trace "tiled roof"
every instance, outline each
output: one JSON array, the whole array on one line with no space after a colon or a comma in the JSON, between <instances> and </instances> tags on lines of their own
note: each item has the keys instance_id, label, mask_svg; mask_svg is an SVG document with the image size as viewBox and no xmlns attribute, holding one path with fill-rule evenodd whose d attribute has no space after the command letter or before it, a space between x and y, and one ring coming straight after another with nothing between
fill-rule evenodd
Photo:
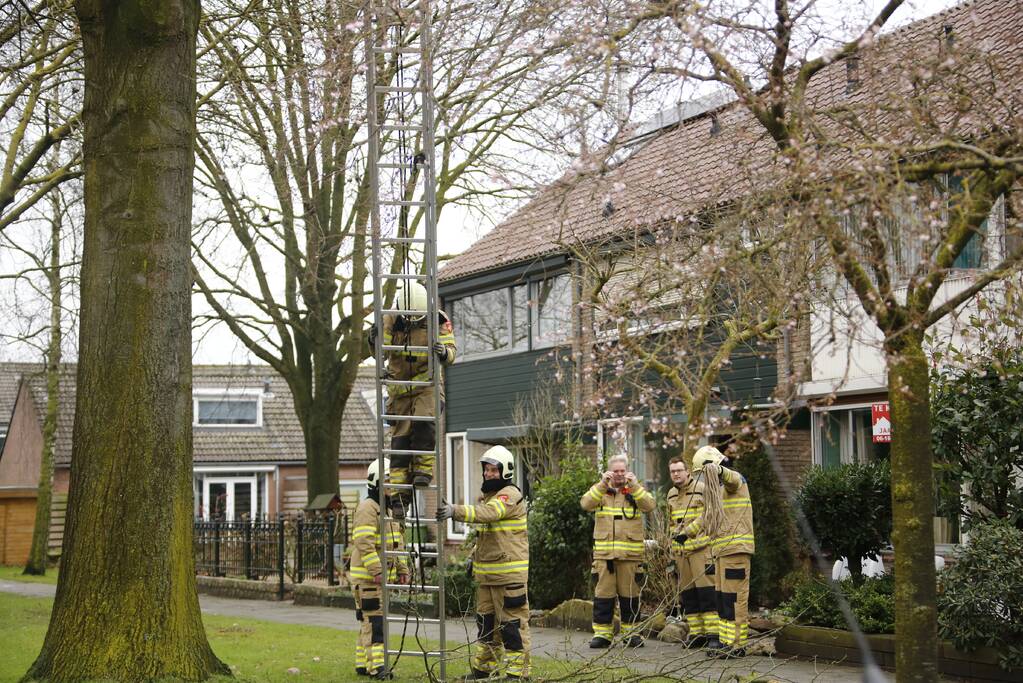
<instances>
[{"instance_id":1,"label":"tiled roof","mask_svg":"<svg viewBox=\"0 0 1023 683\"><path fill-rule=\"evenodd\" d=\"M196 464L263 462L304 462L305 456L303 436L287 384L267 366L198 365L193 367L193 390L210 389L264 389L264 382L269 380L272 396L263 398L263 426L259 428L193 428L193 453ZM361 368L345 410L338 461L349 463L367 462L376 457L376 423L369 403L365 398L375 387L372 368ZM24 377L28 382L40 416L44 414L46 397L44 369L41 364L0 363L0 423L9 420L20 379ZM75 364L62 365L55 462L58 466L70 464L75 398Z\"/></svg>"},{"instance_id":2,"label":"tiled roof","mask_svg":"<svg viewBox=\"0 0 1023 683\"><path fill-rule=\"evenodd\" d=\"M464 252L448 261L440 273L440 280L449 282L495 269L525 263L567 251L567 247L630 234L669 219L683 219L709 207L755 192L759 186L769 184L776 152L763 129L740 103L731 103L661 131L613 169L598 177L570 170L558 181L540 190L535 197ZM1020 0L973 0L903 27L881 37L876 48L881 58L908 58L909 50L936 51L945 23L954 27L955 39L965 45L979 46L991 53L1012 56L1014 68L1020 65L1019 57L1023 43L1023 15ZM851 93L846 93L846 64L839 61L814 76L806 97L817 107L843 102L865 102L884 87L895 87L893 69L874 69L875 81ZM711 135L712 113L716 119L716 134Z\"/></svg>"}]
</instances>

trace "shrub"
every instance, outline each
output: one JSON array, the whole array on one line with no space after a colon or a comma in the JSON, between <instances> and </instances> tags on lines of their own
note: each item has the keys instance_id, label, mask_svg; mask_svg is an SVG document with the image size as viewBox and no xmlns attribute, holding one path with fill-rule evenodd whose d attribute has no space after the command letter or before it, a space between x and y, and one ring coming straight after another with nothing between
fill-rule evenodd
<instances>
[{"instance_id":1,"label":"shrub","mask_svg":"<svg viewBox=\"0 0 1023 683\"><path fill-rule=\"evenodd\" d=\"M995 647L1000 653L999 665L1008 670L1023 668L1023 532L1006 521L979 523L970 536L968 545L961 546L956 552L956 562L939 575L939 629L942 636L951 640L960 650L971 650L981 646Z\"/></svg>"},{"instance_id":2,"label":"shrub","mask_svg":"<svg viewBox=\"0 0 1023 683\"><path fill-rule=\"evenodd\" d=\"M957 519L962 517L966 531L977 522L1004 518L1023 530L1023 490L1019 487L1017 477L1023 465L1023 375L1023 351L1012 346L993 350L978 363L942 375L937 373L932 377L931 404L932 441L936 460L942 473L941 513ZM968 487L969 497L961 496L963 484Z\"/></svg>"},{"instance_id":3,"label":"shrub","mask_svg":"<svg viewBox=\"0 0 1023 683\"><path fill-rule=\"evenodd\" d=\"M561 464L560 473L543 477L535 489L529 517L529 544L530 548L529 595L531 606L538 608L550 608L572 597L587 597L589 593L593 515L582 511L580 504L581 497L599 477L595 466L590 459L580 454L570 454Z\"/></svg>"},{"instance_id":4,"label":"shrub","mask_svg":"<svg viewBox=\"0 0 1023 683\"><path fill-rule=\"evenodd\" d=\"M892 517L890 483L890 466L885 460L868 464L846 464L836 468L813 467L807 474L796 498L822 549L836 558L843 556L847 558L854 582L862 580L861 558L878 552L887 545L892 530Z\"/></svg>"},{"instance_id":5,"label":"shrub","mask_svg":"<svg viewBox=\"0 0 1023 683\"><path fill-rule=\"evenodd\" d=\"M736 460L735 468L746 477L752 500L756 551L752 559L750 583L750 605L773 607L784 597L783 580L793 569L795 560L794 543L795 535L789 505L782 492L769 455L760 448L743 455Z\"/></svg>"},{"instance_id":6,"label":"shrub","mask_svg":"<svg viewBox=\"0 0 1023 683\"><path fill-rule=\"evenodd\" d=\"M894 580L890 574L875 578L868 578L857 584L850 578L839 582L838 586L845 596L862 631L866 633L894 633ZM850 627L840 609L836 598L827 580L807 575L796 583L792 597L782 605L782 611L803 624L848 630Z\"/></svg>"},{"instance_id":7,"label":"shrub","mask_svg":"<svg viewBox=\"0 0 1023 683\"><path fill-rule=\"evenodd\" d=\"M445 568L444 580L445 590L445 611L447 616L454 617L459 617L473 613L475 606L475 600L476 584L467 572L467 562L468 554L461 552L448 558Z\"/></svg>"}]
</instances>

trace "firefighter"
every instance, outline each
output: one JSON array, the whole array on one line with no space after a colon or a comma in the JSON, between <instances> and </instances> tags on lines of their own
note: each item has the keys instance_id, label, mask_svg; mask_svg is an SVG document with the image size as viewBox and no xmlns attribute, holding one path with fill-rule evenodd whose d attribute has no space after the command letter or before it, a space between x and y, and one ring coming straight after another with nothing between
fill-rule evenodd
<instances>
[{"instance_id":1,"label":"firefighter","mask_svg":"<svg viewBox=\"0 0 1023 683\"><path fill-rule=\"evenodd\" d=\"M418 347L429 347L437 358L438 368L455 362L456 347L452 323L443 311L439 312L437 341L429 340L427 315L415 313L427 310L427 292L421 284L406 280L396 295L396 308L409 314L384 316L382 342L386 345ZM391 415L433 416L435 407L435 399L432 387L421 387L388 385L387 413ZM412 484L417 487L426 487L432 482L435 460L435 454L406 454L392 453L391 482L399 484ZM390 449L401 450L435 451L436 421L401 420L392 425ZM387 379L429 381L429 352L410 350L385 352ZM400 491L391 497L393 517L401 520L411 497L408 491ZM442 380L438 383L441 393L441 405L443 411L444 385ZM371 347L375 342L375 327L370 334Z\"/></svg>"},{"instance_id":2,"label":"firefighter","mask_svg":"<svg viewBox=\"0 0 1023 683\"><path fill-rule=\"evenodd\" d=\"M724 466L727 458L714 446L703 446L693 455L693 471L702 474L704 508L701 516L685 527L682 535L685 539L696 538L701 532L710 538L717 618L717 637L710 636L707 646L710 650L709 656L740 657L745 655L745 646L748 636L748 605L751 558L755 551L752 506L746 479L739 473Z\"/></svg>"},{"instance_id":3,"label":"firefighter","mask_svg":"<svg viewBox=\"0 0 1023 683\"><path fill-rule=\"evenodd\" d=\"M611 457L608 464L609 471L581 497L581 506L586 511L595 512L593 558L593 575L595 583L592 621L594 636L590 642L590 648L606 648L610 646L613 634L613 617L616 597L619 604L623 638L628 647L643 647L643 639L635 630L640 618L640 595L644 576L642 567L645 547L645 537L643 513L648 513L655 508L655 498L641 486L633 472L627 472L627 456L620 454Z\"/></svg>"},{"instance_id":4,"label":"firefighter","mask_svg":"<svg viewBox=\"0 0 1023 683\"><path fill-rule=\"evenodd\" d=\"M353 549L350 560L349 581L352 587L356 604L356 615L361 624L356 651L356 674L363 676L369 676L379 679L386 679L390 676L384 669L384 642L383 617L380 598L380 585L382 578L381 540L379 534L379 510L380 482L387 477L389 461L384 459L384 477L379 474L379 461L373 461L367 469L368 493L356 509L352 534ZM401 557L394 562L388 562L388 582L409 583L409 567ZM404 548L403 527L399 522L392 522L385 543L390 551Z\"/></svg>"},{"instance_id":5,"label":"firefighter","mask_svg":"<svg viewBox=\"0 0 1023 683\"><path fill-rule=\"evenodd\" d=\"M515 468L513 454L502 446L493 446L480 457L483 479L481 494L476 505L458 505L442 504L436 513L439 520L450 519L477 525L478 534L472 557L472 572L478 584L476 597L478 639L471 663L471 671L466 680L486 679L496 674L502 660L501 647L506 680L526 680L529 672L529 610L527 598L528 564L527 509L522 493L513 482Z\"/></svg>"},{"instance_id":6,"label":"firefighter","mask_svg":"<svg viewBox=\"0 0 1023 683\"><path fill-rule=\"evenodd\" d=\"M672 549L675 561L682 615L688 624L689 634L688 647L699 647L705 645L710 637L717 637L717 615L714 582L712 574L713 566L710 555L709 539L704 535L695 535L691 539L683 535L683 529L689 524L699 518L703 508L703 483L691 476L683 457L673 457L669 463L669 473L673 486L667 494L670 534L673 538Z\"/></svg>"}]
</instances>

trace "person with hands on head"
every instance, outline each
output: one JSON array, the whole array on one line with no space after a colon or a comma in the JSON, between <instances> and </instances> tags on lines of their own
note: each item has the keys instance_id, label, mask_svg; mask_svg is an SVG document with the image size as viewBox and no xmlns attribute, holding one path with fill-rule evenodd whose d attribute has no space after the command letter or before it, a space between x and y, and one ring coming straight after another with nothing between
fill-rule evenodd
<instances>
[{"instance_id":1,"label":"person with hands on head","mask_svg":"<svg viewBox=\"0 0 1023 683\"><path fill-rule=\"evenodd\" d=\"M710 557L710 540L705 534L697 534L690 538L683 532L686 526L700 517L703 507L703 494L704 484L689 473L684 457L676 456L669 461L669 474L673 485L667 493L668 523L678 583L679 606L689 628L688 647L700 647L707 643L709 638L717 636L717 615L712 561Z\"/></svg>"},{"instance_id":2,"label":"person with hands on head","mask_svg":"<svg viewBox=\"0 0 1023 683\"><path fill-rule=\"evenodd\" d=\"M518 681L527 679L529 672L529 610L527 597L528 564L527 510L522 493L514 483L515 464L513 454L502 446L493 446L480 457L483 477L480 497L475 505L454 505L443 503L437 511L437 520L450 519L476 525L478 534L472 556L473 574L477 582L476 602L478 638L471 662L471 670L464 680L481 680L493 677L502 663L501 649L503 644L504 680Z\"/></svg>"},{"instance_id":3,"label":"person with hands on head","mask_svg":"<svg viewBox=\"0 0 1023 683\"><path fill-rule=\"evenodd\" d=\"M688 539L704 533L710 540L716 607L716 635L708 634L708 656L723 657L740 657L745 655L745 644L748 637L748 606L751 560L755 549L752 504L746 480L741 474L725 466L728 459L714 446L703 446L693 455L693 472L700 476L703 484L703 510L699 518L688 524L682 531Z\"/></svg>"},{"instance_id":4,"label":"person with hands on head","mask_svg":"<svg viewBox=\"0 0 1023 683\"><path fill-rule=\"evenodd\" d=\"M385 680L390 676L384 669L383 615L380 597L380 585L384 580L379 529L380 517L380 483L388 477L389 461L385 458L383 476L379 471L379 461L373 461L367 468L368 496L359 502L354 516L349 576L356 604L356 616L361 625L356 648L356 673L361 676L369 676ZM388 581L408 584L410 580L408 565L402 557L388 565ZM392 522L384 542L390 552L404 548L404 529L400 522Z\"/></svg>"},{"instance_id":5,"label":"person with hands on head","mask_svg":"<svg viewBox=\"0 0 1023 683\"><path fill-rule=\"evenodd\" d=\"M645 535L643 514L651 512L656 506L654 497L641 486L633 472L627 470L627 456L618 453L608 460L608 472L581 497L581 508L595 514L592 575L595 582L592 623L594 636L590 642L590 648L605 648L610 646L613 635L613 618L616 598L619 606L624 642L629 647L643 647L643 639L636 631L640 618L640 596L644 577Z\"/></svg>"}]
</instances>

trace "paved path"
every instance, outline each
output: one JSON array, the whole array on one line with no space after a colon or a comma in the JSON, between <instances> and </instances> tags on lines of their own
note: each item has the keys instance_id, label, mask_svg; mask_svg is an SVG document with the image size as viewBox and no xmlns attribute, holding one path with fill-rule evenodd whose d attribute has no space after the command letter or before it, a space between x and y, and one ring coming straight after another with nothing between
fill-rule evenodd
<instances>
[{"instance_id":1,"label":"paved path","mask_svg":"<svg viewBox=\"0 0 1023 683\"><path fill-rule=\"evenodd\" d=\"M550 628L531 628L532 654L562 661L577 662L591 660L588 667L623 666L646 672L660 672L675 678L721 681L731 680L733 676L745 676L754 671L771 680L804 683L857 683L862 681L862 670L858 667L790 660L779 657L753 656L730 662L708 661L701 651L688 652L679 645L649 640L644 648L631 650L616 648L605 651L589 650L587 644L591 634ZM323 607L296 606L288 602L231 599L200 595L200 602L203 613L284 623L319 626L343 630L358 630L358 624L353 610ZM0 580L0 591L35 597L53 597L56 588L52 585ZM449 620L447 627L448 648L463 644L471 642L476 624L460 620ZM437 627L428 625L423 628L423 637L437 639ZM411 626L406 645L415 648ZM400 631L401 625L396 623L392 628L392 635Z\"/></svg>"}]
</instances>

